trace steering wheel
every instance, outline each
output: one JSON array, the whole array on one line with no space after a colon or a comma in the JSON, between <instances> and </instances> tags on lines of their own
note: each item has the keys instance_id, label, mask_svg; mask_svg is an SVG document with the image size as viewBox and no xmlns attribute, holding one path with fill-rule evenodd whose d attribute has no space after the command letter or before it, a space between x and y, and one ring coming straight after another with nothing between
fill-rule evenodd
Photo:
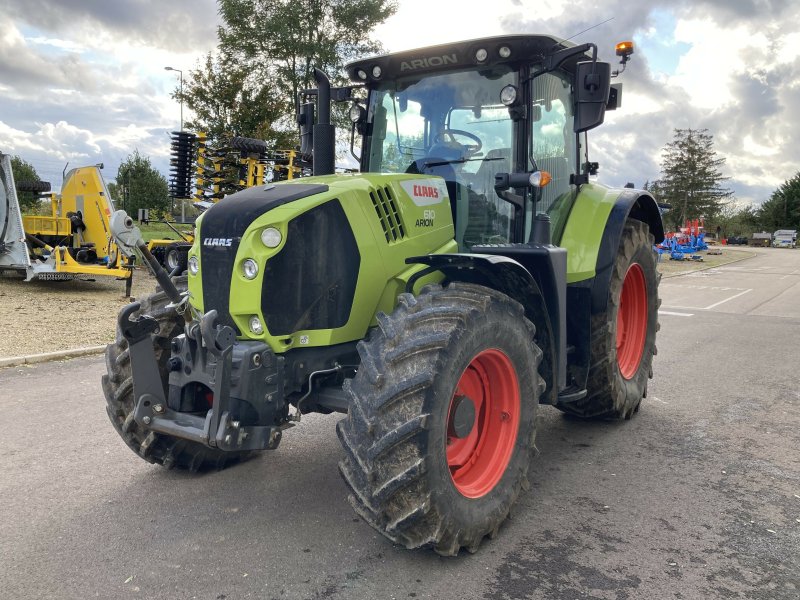
<instances>
[{"instance_id":1,"label":"steering wheel","mask_svg":"<svg viewBox=\"0 0 800 600\"><path fill-rule=\"evenodd\" d=\"M460 150L464 154L464 158L468 158L474 155L480 151L482 147L482 142L480 138L473 133L466 131L457 129L443 128L434 136L433 145L441 144L451 148ZM456 136L464 137L475 143L472 144L462 144L456 140Z\"/></svg>"}]
</instances>

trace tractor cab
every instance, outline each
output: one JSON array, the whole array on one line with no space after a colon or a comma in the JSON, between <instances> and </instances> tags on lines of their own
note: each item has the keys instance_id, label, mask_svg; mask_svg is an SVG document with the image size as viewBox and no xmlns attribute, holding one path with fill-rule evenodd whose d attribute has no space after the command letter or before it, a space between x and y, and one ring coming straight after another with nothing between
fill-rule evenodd
<instances>
[{"instance_id":1,"label":"tractor cab","mask_svg":"<svg viewBox=\"0 0 800 600\"><path fill-rule=\"evenodd\" d=\"M447 185L459 248L466 252L475 246L529 241L536 213L550 214L553 238L557 243L580 181L588 181L591 165L582 166L580 133L601 124L609 95L610 65L597 61L594 44L575 46L552 36L514 35L449 44L353 62L346 69L351 79L367 87L366 108L356 104L350 112L356 130L364 136L360 164L361 172L430 174L442 177ZM530 174L541 172L531 186Z\"/></svg>"}]
</instances>

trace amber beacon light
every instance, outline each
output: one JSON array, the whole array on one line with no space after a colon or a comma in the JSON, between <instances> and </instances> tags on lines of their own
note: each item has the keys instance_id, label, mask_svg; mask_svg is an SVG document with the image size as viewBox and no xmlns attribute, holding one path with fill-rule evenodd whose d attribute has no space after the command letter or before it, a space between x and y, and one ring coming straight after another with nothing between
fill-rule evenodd
<instances>
[{"instance_id":1,"label":"amber beacon light","mask_svg":"<svg viewBox=\"0 0 800 600\"><path fill-rule=\"evenodd\" d=\"M634 53L634 46L632 41L624 41L616 44L616 56L627 57Z\"/></svg>"}]
</instances>

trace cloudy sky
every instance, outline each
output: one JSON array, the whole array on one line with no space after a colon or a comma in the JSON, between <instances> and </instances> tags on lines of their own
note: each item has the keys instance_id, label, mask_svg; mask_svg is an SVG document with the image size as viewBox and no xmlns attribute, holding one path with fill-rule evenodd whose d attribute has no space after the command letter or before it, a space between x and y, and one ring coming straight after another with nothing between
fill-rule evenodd
<instances>
[{"instance_id":1,"label":"cloudy sky","mask_svg":"<svg viewBox=\"0 0 800 600\"><path fill-rule=\"evenodd\" d=\"M602 59L613 61L614 42L633 38L638 48L624 76L623 108L607 116L606 125L590 135L591 157L601 163L601 181L616 186L631 181L637 185L658 178L661 148L672 139L673 128L708 128L715 137L717 151L727 160L725 171L739 201L762 202L782 182L800 171L800 3L796 0L617 0L574 2L555 0L398 0L399 11L374 33L390 51L503 33L549 33L567 38L591 26L613 19L573 39L578 42L596 41ZM177 73L163 70L167 66L190 71L202 55L215 46L218 21L215 0L4 0L0 5L0 151L19 155L34 165L41 176L58 186L65 163L74 166L104 162L106 180L112 180L121 161L135 149L152 157L155 166L167 174L169 131L179 127L179 106L168 96L177 84Z\"/></svg>"}]
</instances>

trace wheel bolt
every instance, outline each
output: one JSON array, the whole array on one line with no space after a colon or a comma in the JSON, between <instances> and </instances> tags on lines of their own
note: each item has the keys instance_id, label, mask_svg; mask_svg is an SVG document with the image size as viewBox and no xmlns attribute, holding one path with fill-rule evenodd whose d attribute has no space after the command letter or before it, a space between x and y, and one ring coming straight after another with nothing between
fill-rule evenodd
<instances>
[{"instance_id":1,"label":"wheel bolt","mask_svg":"<svg viewBox=\"0 0 800 600\"><path fill-rule=\"evenodd\" d=\"M506 412L507 411L502 411L500 417L501 417L501 421L509 421L511 417L510 413Z\"/></svg>"}]
</instances>

